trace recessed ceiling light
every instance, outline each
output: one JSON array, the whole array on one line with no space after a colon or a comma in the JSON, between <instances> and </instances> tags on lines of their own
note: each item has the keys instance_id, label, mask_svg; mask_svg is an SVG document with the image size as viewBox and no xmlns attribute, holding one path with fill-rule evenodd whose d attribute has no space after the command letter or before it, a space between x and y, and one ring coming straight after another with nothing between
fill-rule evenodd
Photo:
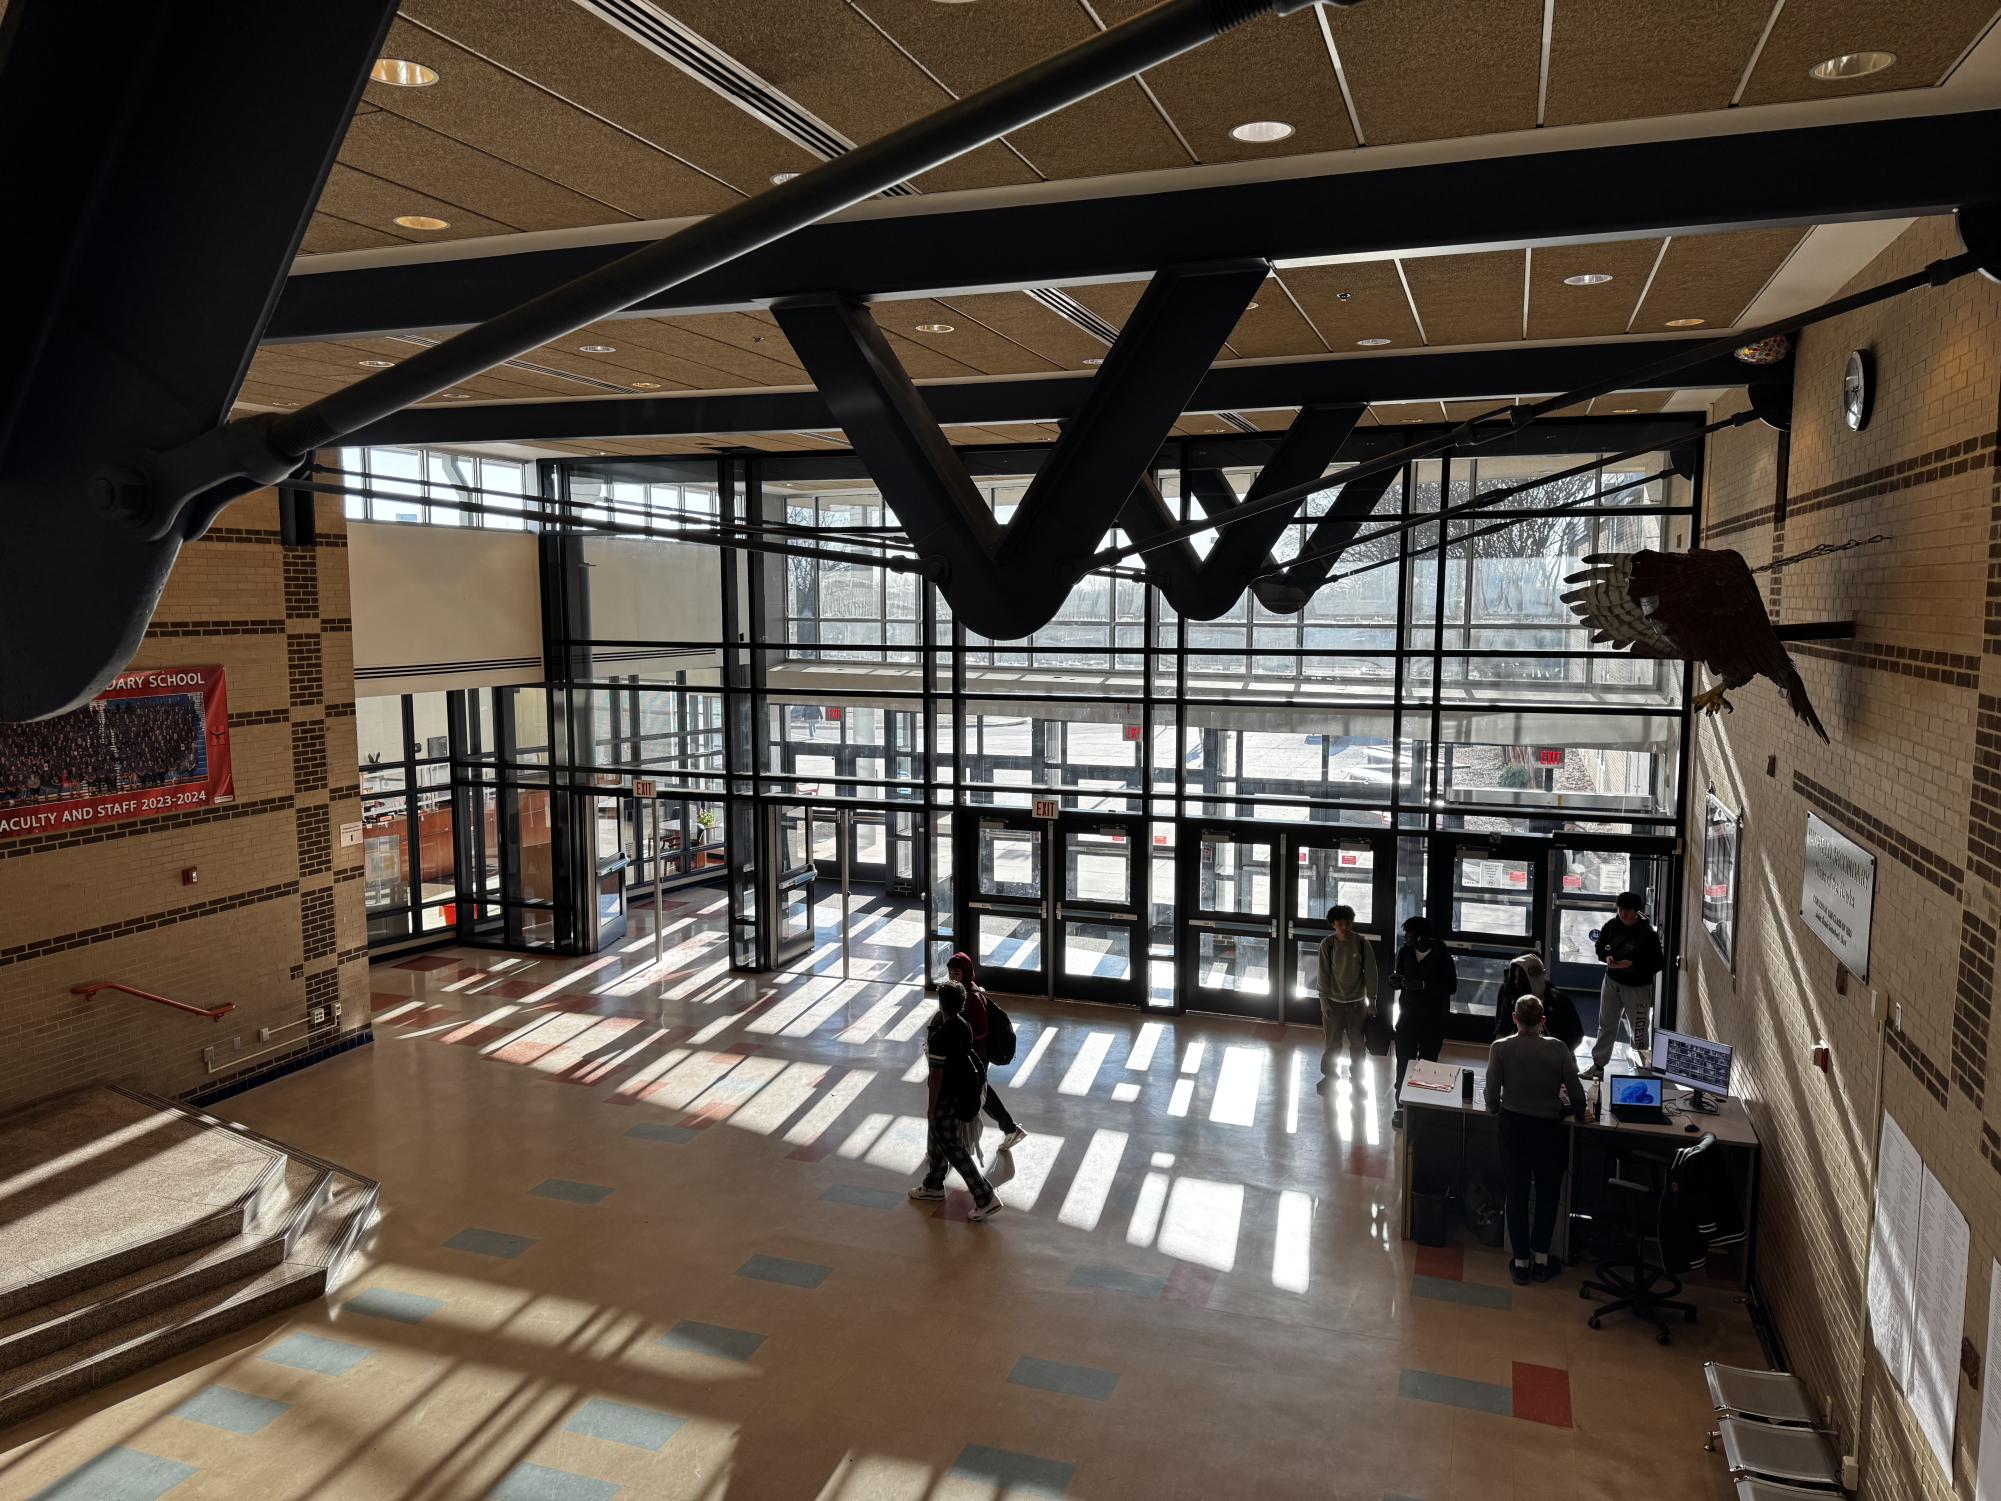
<instances>
[{"instance_id":1,"label":"recessed ceiling light","mask_svg":"<svg viewBox=\"0 0 2001 1501\"><path fill-rule=\"evenodd\" d=\"M788 171L772 174L770 181L775 185L781 185L794 179L800 174Z\"/></svg>"},{"instance_id":2,"label":"recessed ceiling light","mask_svg":"<svg viewBox=\"0 0 2001 1501\"><path fill-rule=\"evenodd\" d=\"M1260 304L1256 301L1252 301L1247 303L1244 311L1249 312L1257 309Z\"/></svg>"},{"instance_id":3,"label":"recessed ceiling light","mask_svg":"<svg viewBox=\"0 0 2001 1501\"><path fill-rule=\"evenodd\" d=\"M1614 279L1612 275L1604 273L1584 273L1563 278L1564 285L1575 286L1592 286L1604 284Z\"/></svg>"},{"instance_id":4,"label":"recessed ceiling light","mask_svg":"<svg viewBox=\"0 0 2001 1501\"><path fill-rule=\"evenodd\" d=\"M1380 347L1392 344L1391 339L1379 337L1361 339L1357 341L1359 347Z\"/></svg>"},{"instance_id":5,"label":"recessed ceiling light","mask_svg":"<svg viewBox=\"0 0 2001 1501\"><path fill-rule=\"evenodd\" d=\"M1637 414L1638 408L1622 408L1612 409L1614 415L1628 415Z\"/></svg>"},{"instance_id":6,"label":"recessed ceiling light","mask_svg":"<svg viewBox=\"0 0 2001 1501\"><path fill-rule=\"evenodd\" d=\"M398 361L387 359L367 359L357 362L362 368L381 369L393 367Z\"/></svg>"},{"instance_id":7,"label":"recessed ceiling light","mask_svg":"<svg viewBox=\"0 0 2001 1501\"><path fill-rule=\"evenodd\" d=\"M1103 361L1103 357L1088 357L1081 360L1081 364L1088 366L1095 366L1102 365Z\"/></svg>"},{"instance_id":8,"label":"recessed ceiling light","mask_svg":"<svg viewBox=\"0 0 2001 1501\"><path fill-rule=\"evenodd\" d=\"M440 76L435 70L422 64L402 59L384 57L378 59L371 68L370 79L375 82L398 87L423 87L435 84Z\"/></svg>"},{"instance_id":9,"label":"recessed ceiling light","mask_svg":"<svg viewBox=\"0 0 2001 1501\"><path fill-rule=\"evenodd\" d=\"M1352 292L1344 291L1335 293L1335 301L1342 303L1346 303L1351 301L1354 295Z\"/></svg>"},{"instance_id":10,"label":"recessed ceiling light","mask_svg":"<svg viewBox=\"0 0 2001 1501\"><path fill-rule=\"evenodd\" d=\"M1251 144L1269 144L1284 140L1295 134L1295 128L1286 122L1267 120L1257 120L1243 123L1231 128L1228 133L1236 141Z\"/></svg>"},{"instance_id":11,"label":"recessed ceiling light","mask_svg":"<svg viewBox=\"0 0 2001 1501\"><path fill-rule=\"evenodd\" d=\"M1697 317L1690 317L1667 320L1665 326L1673 328L1682 328L1699 326L1705 323L1705 319Z\"/></svg>"},{"instance_id":12,"label":"recessed ceiling light","mask_svg":"<svg viewBox=\"0 0 2001 1501\"><path fill-rule=\"evenodd\" d=\"M656 382L646 381L638 381L632 383L634 389L643 390L656 390L661 388L661 384Z\"/></svg>"},{"instance_id":13,"label":"recessed ceiling light","mask_svg":"<svg viewBox=\"0 0 2001 1501\"><path fill-rule=\"evenodd\" d=\"M1842 81L1865 76L1885 70L1896 62L1896 54L1878 50L1866 50L1825 59L1808 70L1812 78L1823 81Z\"/></svg>"},{"instance_id":14,"label":"recessed ceiling light","mask_svg":"<svg viewBox=\"0 0 2001 1501\"><path fill-rule=\"evenodd\" d=\"M947 323L924 323L914 326L917 332L936 335L950 334L955 332L955 326Z\"/></svg>"},{"instance_id":15,"label":"recessed ceiling light","mask_svg":"<svg viewBox=\"0 0 2001 1501\"><path fill-rule=\"evenodd\" d=\"M614 344L578 344L577 349L577 354L618 354L618 346Z\"/></svg>"},{"instance_id":16,"label":"recessed ceiling light","mask_svg":"<svg viewBox=\"0 0 2001 1501\"><path fill-rule=\"evenodd\" d=\"M449 228L449 222L437 217L425 215L405 215L394 218L392 222L398 226L408 229L426 231L436 231Z\"/></svg>"},{"instance_id":17,"label":"recessed ceiling light","mask_svg":"<svg viewBox=\"0 0 2001 1501\"><path fill-rule=\"evenodd\" d=\"M468 400L472 398L469 393L453 391L449 391L440 393L441 399L454 400Z\"/></svg>"},{"instance_id":18,"label":"recessed ceiling light","mask_svg":"<svg viewBox=\"0 0 2001 1501\"><path fill-rule=\"evenodd\" d=\"M298 404L296 401L281 401L274 404L280 408L296 408Z\"/></svg>"},{"instance_id":19,"label":"recessed ceiling light","mask_svg":"<svg viewBox=\"0 0 2001 1501\"><path fill-rule=\"evenodd\" d=\"M1401 420L1405 423L1417 423L1422 421L1423 419L1419 417L1406 417Z\"/></svg>"}]
</instances>

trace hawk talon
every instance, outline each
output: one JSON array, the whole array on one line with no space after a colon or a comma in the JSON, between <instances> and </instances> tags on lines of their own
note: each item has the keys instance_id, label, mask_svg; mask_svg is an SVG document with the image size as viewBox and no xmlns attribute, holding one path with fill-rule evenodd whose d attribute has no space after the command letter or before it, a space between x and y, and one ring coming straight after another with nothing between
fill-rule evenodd
<instances>
[{"instance_id":1,"label":"hawk talon","mask_svg":"<svg viewBox=\"0 0 2001 1501\"><path fill-rule=\"evenodd\" d=\"M1719 710L1734 714L1734 708L1725 695L1725 689L1721 684L1692 696L1690 708L1713 717Z\"/></svg>"}]
</instances>

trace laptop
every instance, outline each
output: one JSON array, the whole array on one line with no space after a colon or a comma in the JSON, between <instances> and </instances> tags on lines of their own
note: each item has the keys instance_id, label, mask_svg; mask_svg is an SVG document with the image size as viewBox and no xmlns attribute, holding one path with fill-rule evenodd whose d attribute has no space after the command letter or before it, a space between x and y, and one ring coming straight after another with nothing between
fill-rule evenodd
<instances>
[{"instance_id":1,"label":"laptop","mask_svg":"<svg viewBox=\"0 0 2001 1501\"><path fill-rule=\"evenodd\" d=\"M1607 1077L1607 1107L1611 1115L1623 1123L1640 1124L1665 1124L1668 1118L1663 1107L1663 1084L1660 1078L1614 1074Z\"/></svg>"}]
</instances>

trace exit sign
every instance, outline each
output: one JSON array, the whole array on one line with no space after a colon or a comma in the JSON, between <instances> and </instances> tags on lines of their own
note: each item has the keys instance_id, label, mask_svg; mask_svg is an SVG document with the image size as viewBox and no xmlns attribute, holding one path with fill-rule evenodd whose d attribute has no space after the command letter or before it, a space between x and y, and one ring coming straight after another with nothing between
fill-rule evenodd
<instances>
[{"instance_id":1,"label":"exit sign","mask_svg":"<svg viewBox=\"0 0 2001 1501\"><path fill-rule=\"evenodd\" d=\"M1536 753L1537 764L1544 767L1561 767L1564 763L1566 752L1560 748L1537 748Z\"/></svg>"},{"instance_id":2,"label":"exit sign","mask_svg":"<svg viewBox=\"0 0 2001 1501\"><path fill-rule=\"evenodd\" d=\"M1140 725L1135 723L1128 723L1123 726L1123 739L1128 742L1136 742L1142 738L1142 730Z\"/></svg>"}]
</instances>

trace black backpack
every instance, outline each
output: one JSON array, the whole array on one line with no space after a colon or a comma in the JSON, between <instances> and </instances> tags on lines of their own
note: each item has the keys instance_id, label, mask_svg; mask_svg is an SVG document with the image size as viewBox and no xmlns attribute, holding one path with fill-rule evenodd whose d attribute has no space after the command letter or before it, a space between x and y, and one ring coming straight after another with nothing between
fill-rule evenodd
<instances>
[{"instance_id":1,"label":"black backpack","mask_svg":"<svg viewBox=\"0 0 2001 1501\"><path fill-rule=\"evenodd\" d=\"M1006 1066L1014 1061L1017 1051L1016 1035L1010 1019L1004 1011L989 997L987 1001L988 1026L987 1039L987 1062L993 1066Z\"/></svg>"}]
</instances>

